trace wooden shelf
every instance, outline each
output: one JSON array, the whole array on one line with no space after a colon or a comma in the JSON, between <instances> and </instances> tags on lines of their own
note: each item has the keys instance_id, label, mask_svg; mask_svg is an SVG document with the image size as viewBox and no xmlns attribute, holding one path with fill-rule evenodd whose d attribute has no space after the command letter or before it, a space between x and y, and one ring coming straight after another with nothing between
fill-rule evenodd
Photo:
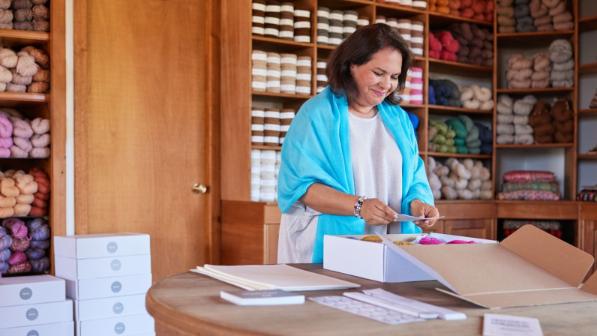
<instances>
[{"instance_id":1,"label":"wooden shelf","mask_svg":"<svg viewBox=\"0 0 597 336\"><path fill-rule=\"evenodd\" d=\"M282 47L286 50L292 50L308 48L313 48L315 44L311 43L296 42L292 40L272 37L268 37L257 35L252 35L253 46L261 47L265 44L272 46Z\"/></svg>"},{"instance_id":2,"label":"wooden shelf","mask_svg":"<svg viewBox=\"0 0 597 336\"><path fill-rule=\"evenodd\" d=\"M571 38L574 34L574 29L569 31L561 31L539 32L527 32L523 33L519 32L513 33L497 33L496 36L498 43L512 44L523 47L528 44L532 44L543 43L551 41L560 38Z\"/></svg>"},{"instance_id":3,"label":"wooden shelf","mask_svg":"<svg viewBox=\"0 0 597 336\"><path fill-rule=\"evenodd\" d=\"M487 115L491 116L493 113L493 109L487 110L474 109L470 109L459 107L446 106L438 105L428 105L429 112L447 114L460 114L483 115Z\"/></svg>"},{"instance_id":4,"label":"wooden shelf","mask_svg":"<svg viewBox=\"0 0 597 336\"><path fill-rule=\"evenodd\" d=\"M427 152L428 157L429 156L437 157L454 158L460 158L481 159L491 159L493 155L489 154L465 154L451 153L431 152Z\"/></svg>"},{"instance_id":5,"label":"wooden shelf","mask_svg":"<svg viewBox=\"0 0 597 336\"><path fill-rule=\"evenodd\" d=\"M592 30L596 30L597 28L597 15L593 15L595 16L583 17L579 18L579 28L580 32L582 32Z\"/></svg>"},{"instance_id":6,"label":"wooden shelf","mask_svg":"<svg viewBox=\"0 0 597 336\"><path fill-rule=\"evenodd\" d=\"M590 74L597 73L597 62L595 63L583 64L579 66L579 74Z\"/></svg>"},{"instance_id":7,"label":"wooden shelf","mask_svg":"<svg viewBox=\"0 0 597 336\"><path fill-rule=\"evenodd\" d=\"M478 77L484 77L491 76L493 71L493 67L471 64L441 60L437 59L429 58L429 65L430 67L429 72L435 72L439 70L439 72L444 72L455 73L461 72L466 75Z\"/></svg>"},{"instance_id":8,"label":"wooden shelf","mask_svg":"<svg viewBox=\"0 0 597 336\"><path fill-rule=\"evenodd\" d=\"M488 21L472 19L454 15L440 13L438 12L429 11L430 26L435 26L435 24L439 24L458 23L462 22L475 24L483 26L493 27L493 22L488 22Z\"/></svg>"},{"instance_id":9,"label":"wooden shelf","mask_svg":"<svg viewBox=\"0 0 597 336\"><path fill-rule=\"evenodd\" d=\"M589 152L591 153L586 153L578 154L578 159L581 160L597 160L597 152Z\"/></svg>"},{"instance_id":10,"label":"wooden shelf","mask_svg":"<svg viewBox=\"0 0 597 336\"><path fill-rule=\"evenodd\" d=\"M278 151L281 150L281 146L280 145L274 146L276 145L258 145L252 144L251 147L252 149L267 150L274 150Z\"/></svg>"},{"instance_id":11,"label":"wooden shelf","mask_svg":"<svg viewBox=\"0 0 597 336\"><path fill-rule=\"evenodd\" d=\"M503 200L496 200L497 210L497 217L501 219L524 219L531 220L536 219L559 220L573 220L577 219L578 213L578 207L575 201L560 200L558 201L529 201L519 200L515 201Z\"/></svg>"},{"instance_id":12,"label":"wooden shelf","mask_svg":"<svg viewBox=\"0 0 597 336\"><path fill-rule=\"evenodd\" d=\"M578 112L580 117L581 116L597 115L597 108L590 108L586 109L580 109Z\"/></svg>"},{"instance_id":13,"label":"wooden shelf","mask_svg":"<svg viewBox=\"0 0 597 336\"><path fill-rule=\"evenodd\" d=\"M502 93L507 94L519 94L523 95L530 94L563 94L572 93L574 90L574 88L526 88L522 89L506 88L498 88L497 91L498 94Z\"/></svg>"},{"instance_id":14,"label":"wooden shelf","mask_svg":"<svg viewBox=\"0 0 597 336\"><path fill-rule=\"evenodd\" d=\"M502 149L537 149L560 148L571 148L575 145L572 143L552 143L548 144L532 144L528 145L518 144L496 144L495 148Z\"/></svg>"},{"instance_id":15,"label":"wooden shelf","mask_svg":"<svg viewBox=\"0 0 597 336\"><path fill-rule=\"evenodd\" d=\"M317 44L317 48L319 49L332 51L336 49L338 47L337 45L321 44Z\"/></svg>"},{"instance_id":16,"label":"wooden shelf","mask_svg":"<svg viewBox=\"0 0 597 336\"><path fill-rule=\"evenodd\" d=\"M306 100L312 97L311 95L301 95L284 93L264 92L253 91L252 94L254 96L268 97L279 98L286 98L300 100Z\"/></svg>"},{"instance_id":17,"label":"wooden shelf","mask_svg":"<svg viewBox=\"0 0 597 336\"><path fill-rule=\"evenodd\" d=\"M395 12L400 12L404 14L414 15L419 14L423 14L427 11L426 10L425 8L419 8L411 6L408 6L391 3L385 3L377 2L375 7L382 9L391 10Z\"/></svg>"},{"instance_id":18,"label":"wooden shelf","mask_svg":"<svg viewBox=\"0 0 597 336\"><path fill-rule=\"evenodd\" d=\"M413 59L416 61L422 62L426 61L426 57L422 56L413 56Z\"/></svg>"},{"instance_id":19,"label":"wooden shelf","mask_svg":"<svg viewBox=\"0 0 597 336\"><path fill-rule=\"evenodd\" d=\"M0 104L8 104L12 105L25 104L40 104L45 103L49 100L47 94L29 93L2 92L0 92Z\"/></svg>"},{"instance_id":20,"label":"wooden shelf","mask_svg":"<svg viewBox=\"0 0 597 336\"><path fill-rule=\"evenodd\" d=\"M407 108L414 109L423 108L426 106L423 104L414 104L406 103L402 103L398 105L403 108Z\"/></svg>"},{"instance_id":21,"label":"wooden shelf","mask_svg":"<svg viewBox=\"0 0 597 336\"><path fill-rule=\"evenodd\" d=\"M48 42L50 38L50 34L46 32L27 31L17 30L0 29L0 41L5 42L9 42L9 44L16 42L23 44L36 44Z\"/></svg>"}]
</instances>

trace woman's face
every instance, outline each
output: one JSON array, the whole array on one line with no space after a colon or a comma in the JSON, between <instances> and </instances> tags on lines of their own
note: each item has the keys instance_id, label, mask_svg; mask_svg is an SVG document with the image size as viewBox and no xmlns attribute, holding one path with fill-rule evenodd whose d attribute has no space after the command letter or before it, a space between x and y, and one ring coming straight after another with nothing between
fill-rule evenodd
<instances>
[{"instance_id":1,"label":"woman's face","mask_svg":"<svg viewBox=\"0 0 597 336\"><path fill-rule=\"evenodd\" d=\"M382 103L384 99L396 89L398 85L398 78L401 72L402 64L402 54L397 50L392 48L386 47L373 54L369 62L361 65L351 65L351 73L355 82L358 92L356 99L356 103L363 106L374 106Z\"/></svg>"}]
</instances>

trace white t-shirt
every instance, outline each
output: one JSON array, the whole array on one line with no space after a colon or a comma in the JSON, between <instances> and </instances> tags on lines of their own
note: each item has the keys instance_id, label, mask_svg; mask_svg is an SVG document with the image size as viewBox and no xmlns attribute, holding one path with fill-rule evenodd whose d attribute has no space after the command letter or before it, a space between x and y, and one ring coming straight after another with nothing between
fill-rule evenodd
<instances>
[{"instance_id":1,"label":"white t-shirt","mask_svg":"<svg viewBox=\"0 0 597 336\"><path fill-rule=\"evenodd\" d=\"M356 195L379 199L383 203L388 204L397 214L401 212L402 192L402 155L396 142L384 125L378 112L373 118L363 118L349 113L350 142L352 158L352 164ZM367 224L366 229L367 233L400 233L400 223L391 223L389 229L387 225L373 226Z\"/></svg>"}]
</instances>

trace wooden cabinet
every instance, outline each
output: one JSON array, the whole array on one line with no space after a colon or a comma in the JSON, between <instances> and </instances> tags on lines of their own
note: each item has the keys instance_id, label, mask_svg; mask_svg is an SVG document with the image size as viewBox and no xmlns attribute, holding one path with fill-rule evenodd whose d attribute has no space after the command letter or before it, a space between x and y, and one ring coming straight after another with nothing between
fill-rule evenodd
<instances>
[{"instance_id":1,"label":"wooden cabinet","mask_svg":"<svg viewBox=\"0 0 597 336\"><path fill-rule=\"evenodd\" d=\"M436 228L433 231L456 235L460 235L486 239L496 239L496 218L495 203L492 201L472 201L468 202L460 201L441 201L437 203L438 210L445 218L439 221Z\"/></svg>"}]
</instances>

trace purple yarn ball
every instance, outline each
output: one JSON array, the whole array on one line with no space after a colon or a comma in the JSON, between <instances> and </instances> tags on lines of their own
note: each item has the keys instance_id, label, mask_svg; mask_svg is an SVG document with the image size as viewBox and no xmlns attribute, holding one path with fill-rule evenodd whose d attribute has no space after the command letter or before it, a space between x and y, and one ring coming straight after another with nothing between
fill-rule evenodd
<instances>
[{"instance_id":1,"label":"purple yarn ball","mask_svg":"<svg viewBox=\"0 0 597 336\"><path fill-rule=\"evenodd\" d=\"M49 248L50 244L50 240L42 240L38 241L34 240L31 240L30 243L30 248L47 249Z\"/></svg>"},{"instance_id":2,"label":"purple yarn ball","mask_svg":"<svg viewBox=\"0 0 597 336\"><path fill-rule=\"evenodd\" d=\"M12 253L9 248L5 248L5 249L0 250L0 262L6 262L11 257Z\"/></svg>"},{"instance_id":3,"label":"purple yarn ball","mask_svg":"<svg viewBox=\"0 0 597 336\"><path fill-rule=\"evenodd\" d=\"M10 231L12 236L15 238L22 239L28 236L28 230L26 224L25 226L25 222L17 218L8 218L8 219L3 220L2 225Z\"/></svg>"},{"instance_id":4,"label":"purple yarn ball","mask_svg":"<svg viewBox=\"0 0 597 336\"><path fill-rule=\"evenodd\" d=\"M24 252L19 251L15 251L9 259L8 262L11 265L17 265L27 261L27 257Z\"/></svg>"},{"instance_id":5,"label":"purple yarn ball","mask_svg":"<svg viewBox=\"0 0 597 336\"><path fill-rule=\"evenodd\" d=\"M45 250L36 248L30 248L25 252L30 261L37 260L43 258L45 255Z\"/></svg>"},{"instance_id":6,"label":"purple yarn ball","mask_svg":"<svg viewBox=\"0 0 597 336\"><path fill-rule=\"evenodd\" d=\"M48 240L50 236L50 232L49 227L46 223L41 226L36 228L31 231L31 239L37 241Z\"/></svg>"},{"instance_id":7,"label":"purple yarn ball","mask_svg":"<svg viewBox=\"0 0 597 336\"><path fill-rule=\"evenodd\" d=\"M0 226L0 237L7 235L7 233L4 227Z\"/></svg>"},{"instance_id":8,"label":"purple yarn ball","mask_svg":"<svg viewBox=\"0 0 597 336\"><path fill-rule=\"evenodd\" d=\"M50 263L48 257L44 257L38 260L32 260L30 261L32 270L33 272L40 273L48 271L50 267Z\"/></svg>"},{"instance_id":9,"label":"purple yarn ball","mask_svg":"<svg viewBox=\"0 0 597 336\"><path fill-rule=\"evenodd\" d=\"M0 250L6 249L6 248L10 247L12 243L12 239L9 235L5 235L5 236L0 237Z\"/></svg>"},{"instance_id":10,"label":"purple yarn ball","mask_svg":"<svg viewBox=\"0 0 597 336\"><path fill-rule=\"evenodd\" d=\"M31 220L27 223L27 225L30 231L32 231L40 227L45 224L45 221L42 219L40 218L36 218Z\"/></svg>"},{"instance_id":11,"label":"purple yarn ball","mask_svg":"<svg viewBox=\"0 0 597 336\"><path fill-rule=\"evenodd\" d=\"M13 239L13 241L11 245L11 249L14 251L20 251L24 252L25 251L29 248L30 244L30 240L27 238L23 239Z\"/></svg>"},{"instance_id":12,"label":"purple yarn ball","mask_svg":"<svg viewBox=\"0 0 597 336\"><path fill-rule=\"evenodd\" d=\"M4 262L0 262L0 274L6 274L9 268L10 267L8 263Z\"/></svg>"}]
</instances>

